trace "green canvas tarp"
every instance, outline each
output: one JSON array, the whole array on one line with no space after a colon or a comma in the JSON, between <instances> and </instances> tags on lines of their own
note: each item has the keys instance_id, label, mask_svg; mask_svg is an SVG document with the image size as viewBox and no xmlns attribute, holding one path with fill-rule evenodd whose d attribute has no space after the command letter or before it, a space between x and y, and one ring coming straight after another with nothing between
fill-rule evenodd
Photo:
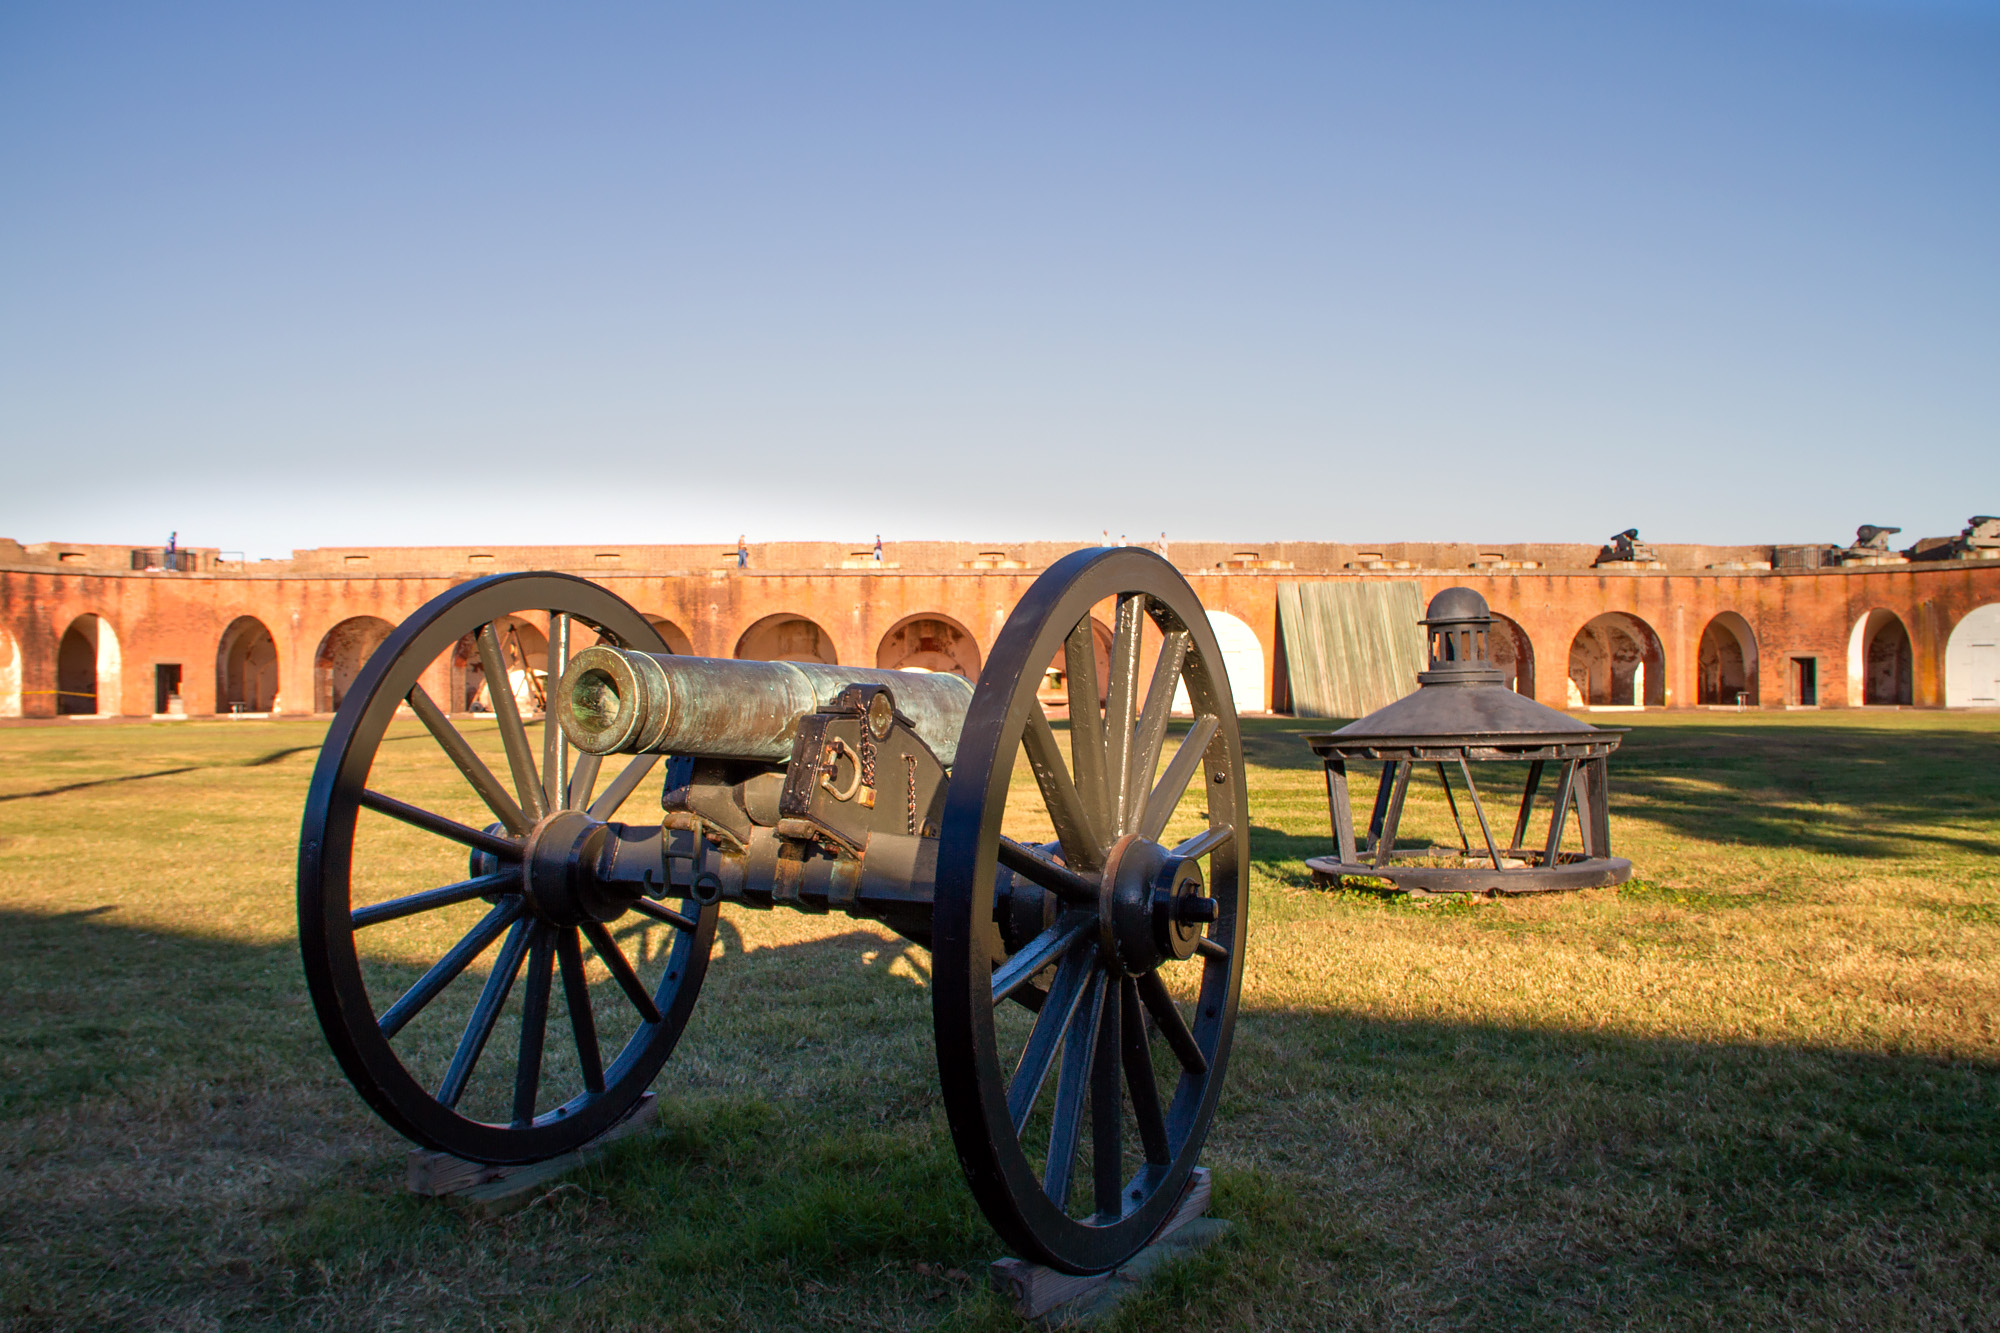
<instances>
[{"instance_id":1,"label":"green canvas tarp","mask_svg":"<svg viewBox=\"0 0 2000 1333\"><path fill-rule=\"evenodd\" d=\"M1418 688L1417 673L1426 667L1420 586L1410 581L1279 583L1279 620L1292 707L1295 716L1358 718L1403 697Z\"/></svg>"}]
</instances>

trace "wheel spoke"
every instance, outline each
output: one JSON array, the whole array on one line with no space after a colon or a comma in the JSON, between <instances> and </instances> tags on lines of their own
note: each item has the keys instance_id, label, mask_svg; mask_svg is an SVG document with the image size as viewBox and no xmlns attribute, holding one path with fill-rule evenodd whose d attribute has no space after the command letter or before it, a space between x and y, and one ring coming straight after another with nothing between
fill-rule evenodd
<instances>
[{"instance_id":1,"label":"wheel spoke","mask_svg":"<svg viewBox=\"0 0 2000 1333\"><path fill-rule=\"evenodd\" d=\"M1100 1019L1091 1071L1092 1175L1095 1210L1100 1217L1116 1218L1122 1214L1123 1171L1122 1158L1122 1129L1123 1103L1121 1067L1120 1019L1123 1007L1118 995L1111 992L1117 981L1107 975L1100 985Z\"/></svg>"},{"instance_id":2,"label":"wheel spoke","mask_svg":"<svg viewBox=\"0 0 2000 1333\"><path fill-rule=\"evenodd\" d=\"M524 837L532 825L521 808L419 684L411 688L406 700L422 723L496 817L510 831Z\"/></svg>"},{"instance_id":3,"label":"wheel spoke","mask_svg":"<svg viewBox=\"0 0 2000 1333\"><path fill-rule=\"evenodd\" d=\"M589 752L576 755L568 785L564 806L569 809L585 809L589 806L603 757Z\"/></svg>"},{"instance_id":4,"label":"wheel spoke","mask_svg":"<svg viewBox=\"0 0 2000 1333\"><path fill-rule=\"evenodd\" d=\"M1156 970L1137 979L1137 991L1162 1036L1186 1071L1198 1076L1207 1072L1208 1062Z\"/></svg>"},{"instance_id":5,"label":"wheel spoke","mask_svg":"<svg viewBox=\"0 0 2000 1333\"><path fill-rule=\"evenodd\" d=\"M465 936L436 963L379 1018L378 1027L384 1038L392 1038L526 910L521 901L515 898L497 905Z\"/></svg>"},{"instance_id":6,"label":"wheel spoke","mask_svg":"<svg viewBox=\"0 0 2000 1333\"><path fill-rule=\"evenodd\" d=\"M564 928L557 935L556 944L567 1008L586 1091L600 1094L604 1089L603 1070L586 972L580 950L578 931Z\"/></svg>"},{"instance_id":7,"label":"wheel spoke","mask_svg":"<svg viewBox=\"0 0 2000 1333\"><path fill-rule=\"evenodd\" d=\"M1049 891L1072 901L1095 903L1100 893L1096 884L1033 848L1002 835L997 845L996 858L1007 869Z\"/></svg>"},{"instance_id":8,"label":"wheel spoke","mask_svg":"<svg viewBox=\"0 0 2000 1333\"><path fill-rule=\"evenodd\" d=\"M1108 836L1113 826L1107 787L1104 719L1101 712L1095 655L1094 621L1087 613L1065 640L1064 652L1068 703L1071 762L1076 788L1096 830Z\"/></svg>"},{"instance_id":9,"label":"wheel spoke","mask_svg":"<svg viewBox=\"0 0 2000 1333\"><path fill-rule=\"evenodd\" d=\"M1225 961L1232 955L1229 947L1211 938L1204 937L1197 942L1197 951L1202 957L1221 961Z\"/></svg>"},{"instance_id":10,"label":"wheel spoke","mask_svg":"<svg viewBox=\"0 0 2000 1333\"><path fill-rule=\"evenodd\" d=\"M592 819L608 822L663 756L656 754L643 754L635 757L589 807L587 812Z\"/></svg>"},{"instance_id":11,"label":"wheel spoke","mask_svg":"<svg viewBox=\"0 0 2000 1333\"><path fill-rule=\"evenodd\" d=\"M567 663L570 616L551 609L544 680L542 784L546 810L562 809L566 796L567 745L565 737L557 721L550 692L556 688Z\"/></svg>"},{"instance_id":12,"label":"wheel spoke","mask_svg":"<svg viewBox=\"0 0 2000 1333\"><path fill-rule=\"evenodd\" d=\"M1208 854L1226 844L1234 837L1233 825L1223 823L1213 825L1199 834L1193 836L1174 847L1171 854L1177 857L1195 859Z\"/></svg>"},{"instance_id":13,"label":"wheel spoke","mask_svg":"<svg viewBox=\"0 0 2000 1333\"><path fill-rule=\"evenodd\" d=\"M993 973L992 1000L996 1006L1012 995L1044 968L1062 958L1080 940L1093 931L1097 923L1095 912L1071 911L1037 935Z\"/></svg>"},{"instance_id":14,"label":"wheel spoke","mask_svg":"<svg viewBox=\"0 0 2000 1333\"><path fill-rule=\"evenodd\" d=\"M539 819L547 814L539 778L497 636L492 624L488 623L478 630L476 640L483 671L487 680L489 699L499 728L518 796L524 809L531 818Z\"/></svg>"},{"instance_id":15,"label":"wheel spoke","mask_svg":"<svg viewBox=\"0 0 2000 1333\"><path fill-rule=\"evenodd\" d=\"M1097 1033L1101 1025L1106 986L1104 974L1093 969L1086 984L1086 994L1072 1017L1065 1035L1044 1178L1044 1191L1057 1208L1065 1210L1081 1135L1082 1116L1089 1099Z\"/></svg>"},{"instance_id":16,"label":"wheel spoke","mask_svg":"<svg viewBox=\"0 0 2000 1333\"><path fill-rule=\"evenodd\" d=\"M653 998L646 990L619 946L602 924L594 922L585 922L582 931L647 1024L661 1022L662 1016Z\"/></svg>"},{"instance_id":17,"label":"wheel spoke","mask_svg":"<svg viewBox=\"0 0 2000 1333\"><path fill-rule=\"evenodd\" d=\"M1108 828L1114 837L1126 833L1136 813L1137 802L1132 790L1130 766L1134 750L1133 728L1139 663L1147 597L1142 593L1131 593L1118 599L1104 718L1106 745L1106 767Z\"/></svg>"},{"instance_id":18,"label":"wheel spoke","mask_svg":"<svg viewBox=\"0 0 2000 1333\"><path fill-rule=\"evenodd\" d=\"M1122 1054L1125 1077L1128 1084L1145 1159L1149 1164L1164 1165L1170 1163L1172 1154L1159 1097L1144 1018L1135 981L1129 977L1122 980L1120 990Z\"/></svg>"},{"instance_id":19,"label":"wheel spoke","mask_svg":"<svg viewBox=\"0 0 2000 1333\"><path fill-rule=\"evenodd\" d=\"M1171 817L1218 729L1218 720L1213 714L1199 716L1185 736L1148 799L1144 814L1135 832L1147 839L1157 841Z\"/></svg>"},{"instance_id":20,"label":"wheel spoke","mask_svg":"<svg viewBox=\"0 0 2000 1333\"><path fill-rule=\"evenodd\" d=\"M554 928L537 922L532 929L531 954L524 994L519 1053L514 1091L513 1124L521 1128L533 1123L539 1086L552 984L553 951L551 937Z\"/></svg>"},{"instance_id":21,"label":"wheel spoke","mask_svg":"<svg viewBox=\"0 0 2000 1333\"><path fill-rule=\"evenodd\" d=\"M516 920L512 926L485 984L437 1093L438 1102L449 1109L456 1107L492 1033L521 965L534 924L527 920Z\"/></svg>"},{"instance_id":22,"label":"wheel spoke","mask_svg":"<svg viewBox=\"0 0 2000 1333\"><path fill-rule=\"evenodd\" d=\"M351 929L358 929L482 897L490 893L512 891L518 887L520 873L512 870L483 876L356 909L350 914Z\"/></svg>"},{"instance_id":23,"label":"wheel spoke","mask_svg":"<svg viewBox=\"0 0 2000 1333\"><path fill-rule=\"evenodd\" d=\"M640 898L628 904L632 910L655 920L685 931L694 932L698 926L697 920L651 899Z\"/></svg>"},{"instance_id":24,"label":"wheel spoke","mask_svg":"<svg viewBox=\"0 0 2000 1333\"><path fill-rule=\"evenodd\" d=\"M1096 823L1070 776L1046 713L1038 699L1031 702L1022 743L1065 857L1073 868L1094 872L1102 867L1104 846Z\"/></svg>"},{"instance_id":25,"label":"wheel spoke","mask_svg":"<svg viewBox=\"0 0 2000 1333\"><path fill-rule=\"evenodd\" d=\"M1079 951L1065 956L1031 1031L1030 1037L1008 1087L1008 1104L1015 1135L1021 1134L1088 982L1094 974L1094 960L1087 952Z\"/></svg>"},{"instance_id":26,"label":"wheel spoke","mask_svg":"<svg viewBox=\"0 0 2000 1333\"><path fill-rule=\"evenodd\" d=\"M406 803L364 787L359 799L359 805L448 839L487 853L501 860L518 861L522 855L522 844L462 824L448 818Z\"/></svg>"},{"instance_id":27,"label":"wheel spoke","mask_svg":"<svg viewBox=\"0 0 2000 1333\"><path fill-rule=\"evenodd\" d=\"M1141 798L1139 794L1150 790L1159 761L1189 642L1189 634L1185 629L1166 634L1134 733L1133 753L1127 780L1128 808L1136 808Z\"/></svg>"}]
</instances>

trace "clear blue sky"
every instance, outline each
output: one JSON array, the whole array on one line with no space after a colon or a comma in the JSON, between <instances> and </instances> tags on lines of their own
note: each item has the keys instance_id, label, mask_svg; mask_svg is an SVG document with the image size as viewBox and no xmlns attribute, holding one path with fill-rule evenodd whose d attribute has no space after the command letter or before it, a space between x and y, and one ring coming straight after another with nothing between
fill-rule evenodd
<instances>
[{"instance_id":1,"label":"clear blue sky","mask_svg":"<svg viewBox=\"0 0 2000 1333\"><path fill-rule=\"evenodd\" d=\"M0 7L0 534L30 540L181 541L264 555L341 543L1090 537L1587 540L1636 524L1651 541L1832 541L1866 520L1941 535L2000 505L2000 4L1779 2L1306 4L86 5L49 2Z\"/></svg>"}]
</instances>

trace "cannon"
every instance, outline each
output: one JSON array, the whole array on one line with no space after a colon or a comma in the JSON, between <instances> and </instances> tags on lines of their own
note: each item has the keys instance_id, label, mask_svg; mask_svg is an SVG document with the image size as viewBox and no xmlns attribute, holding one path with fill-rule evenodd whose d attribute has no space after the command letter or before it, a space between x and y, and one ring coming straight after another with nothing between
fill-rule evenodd
<instances>
[{"instance_id":1,"label":"cannon","mask_svg":"<svg viewBox=\"0 0 2000 1333\"><path fill-rule=\"evenodd\" d=\"M561 573L502 574L457 585L419 609L368 659L336 712L310 785L298 851L299 936L310 997L340 1068L381 1119L422 1147L489 1164L535 1163L583 1147L634 1110L686 1030L709 960L721 907L842 913L874 921L929 950L937 1081L957 1156L974 1198L1003 1241L1024 1258L1079 1275L1113 1269L1149 1241L1177 1206L1208 1133L1226 1070L1244 965L1249 821L1242 744L1219 649L1195 593L1164 559L1136 547L1073 552L1040 575L1005 623L978 679L889 670L673 656L652 622L604 587ZM464 720L469 699L490 703L490 716ZM651 779L659 809L634 798Z\"/></svg>"}]
</instances>

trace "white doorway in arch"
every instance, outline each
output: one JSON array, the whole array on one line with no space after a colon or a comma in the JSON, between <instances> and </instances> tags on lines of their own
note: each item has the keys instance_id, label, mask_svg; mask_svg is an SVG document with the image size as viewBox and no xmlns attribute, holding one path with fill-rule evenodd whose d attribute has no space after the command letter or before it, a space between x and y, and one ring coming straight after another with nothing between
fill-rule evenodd
<instances>
[{"instance_id":1,"label":"white doorway in arch","mask_svg":"<svg viewBox=\"0 0 2000 1333\"><path fill-rule=\"evenodd\" d=\"M17 718L22 716L22 678L23 656L13 636L4 627L0 627L0 718Z\"/></svg>"},{"instance_id":2,"label":"white doorway in arch","mask_svg":"<svg viewBox=\"0 0 2000 1333\"><path fill-rule=\"evenodd\" d=\"M1220 649L1235 708L1239 714L1260 713L1266 711L1264 651L1253 630L1239 618L1224 611L1207 611L1207 617ZM1173 711L1180 714L1192 713L1184 685L1176 691Z\"/></svg>"},{"instance_id":3,"label":"white doorway in arch","mask_svg":"<svg viewBox=\"0 0 2000 1333\"><path fill-rule=\"evenodd\" d=\"M2000 602L1978 607L1961 619L1948 639L1945 657L1946 707L2000 707Z\"/></svg>"}]
</instances>

